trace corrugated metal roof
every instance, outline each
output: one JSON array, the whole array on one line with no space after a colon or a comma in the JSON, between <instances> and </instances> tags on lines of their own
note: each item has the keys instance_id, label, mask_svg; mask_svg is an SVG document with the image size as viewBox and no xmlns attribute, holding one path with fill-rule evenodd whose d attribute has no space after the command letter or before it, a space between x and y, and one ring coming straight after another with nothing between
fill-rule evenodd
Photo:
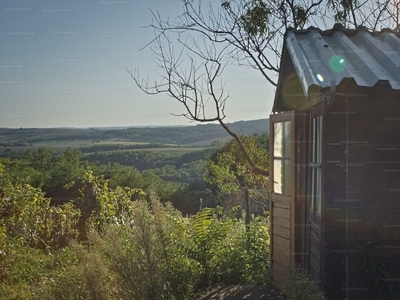
<instances>
[{"instance_id":1,"label":"corrugated metal roof","mask_svg":"<svg viewBox=\"0 0 400 300\"><path fill-rule=\"evenodd\" d=\"M305 30L293 30L289 29L286 33L284 46L289 54L305 94L308 94L310 87L316 86L330 88L332 80L337 87L345 79L354 79L358 86L373 87L380 81L387 81L393 89L400 90L400 37L389 29L372 33L363 28L352 30L346 29L340 25L335 25L334 29L323 31L312 27Z\"/></svg>"}]
</instances>

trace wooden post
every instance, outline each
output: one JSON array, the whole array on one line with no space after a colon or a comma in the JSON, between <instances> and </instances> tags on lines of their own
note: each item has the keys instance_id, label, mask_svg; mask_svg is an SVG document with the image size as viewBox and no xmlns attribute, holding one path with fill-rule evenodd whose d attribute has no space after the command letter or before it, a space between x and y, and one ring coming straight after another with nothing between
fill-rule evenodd
<instances>
[{"instance_id":1,"label":"wooden post","mask_svg":"<svg viewBox=\"0 0 400 300\"><path fill-rule=\"evenodd\" d=\"M245 218L246 230L247 231L249 231L250 217L249 197L249 192L248 188L245 188L244 199Z\"/></svg>"}]
</instances>

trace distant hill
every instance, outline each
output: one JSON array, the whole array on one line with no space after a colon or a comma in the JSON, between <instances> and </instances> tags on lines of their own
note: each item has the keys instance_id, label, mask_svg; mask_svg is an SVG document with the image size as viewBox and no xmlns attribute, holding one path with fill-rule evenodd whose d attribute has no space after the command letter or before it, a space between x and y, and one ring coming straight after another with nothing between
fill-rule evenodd
<instances>
[{"instance_id":1,"label":"distant hill","mask_svg":"<svg viewBox=\"0 0 400 300\"><path fill-rule=\"evenodd\" d=\"M58 147L69 146L75 148L79 148L90 143L141 143L162 144L202 146L211 144L214 140L225 141L231 138L219 124L200 124L195 126L148 127L122 127L119 129L107 128L107 130L95 128L88 128L84 129L74 128L25 128L16 129L0 128L0 147L12 148L17 147L35 147L43 146ZM261 120L241 121L226 124L232 131L238 134L246 134L263 133L269 130L269 119L259 119Z\"/></svg>"},{"instance_id":2,"label":"distant hill","mask_svg":"<svg viewBox=\"0 0 400 300\"><path fill-rule=\"evenodd\" d=\"M202 145L209 144L215 140L228 140L230 137L222 127L218 124L200 124L195 126L181 127L171 127L147 128L130 128L126 130L127 135L138 142L159 143L169 144L190 145ZM246 134L263 133L269 130L269 119L259 119L261 120L244 121L240 121L228 124L228 127L234 132L238 134Z\"/></svg>"}]
</instances>

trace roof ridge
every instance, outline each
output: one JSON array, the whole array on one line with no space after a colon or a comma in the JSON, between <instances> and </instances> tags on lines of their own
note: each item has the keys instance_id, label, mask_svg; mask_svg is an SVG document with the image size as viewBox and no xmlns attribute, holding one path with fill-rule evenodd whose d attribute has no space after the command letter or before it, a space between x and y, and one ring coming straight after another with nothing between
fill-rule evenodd
<instances>
[{"instance_id":1,"label":"roof ridge","mask_svg":"<svg viewBox=\"0 0 400 300\"><path fill-rule=\"evenodd\" d=\"M291 31L292 31L297 34L306 34L312 30L316 30L322 35L331 35L335 32L337 31L341 31L347 34L348 35L354 35L361 31L366 31L371 34L373 35L385 33L387 32L392 33L398 36L400 36L400 32L397 32L390 28L383 28L379 31L373 31L369 30L366 26L362 25L361 25L356 28L348 28L343 25L344 24L339 23L335 23L333 27L329 29L323 29L313 26L309 26L308 28L296 29L292 28L294 27L289 27L286 32Z\"/></svg>"}]
</instances>

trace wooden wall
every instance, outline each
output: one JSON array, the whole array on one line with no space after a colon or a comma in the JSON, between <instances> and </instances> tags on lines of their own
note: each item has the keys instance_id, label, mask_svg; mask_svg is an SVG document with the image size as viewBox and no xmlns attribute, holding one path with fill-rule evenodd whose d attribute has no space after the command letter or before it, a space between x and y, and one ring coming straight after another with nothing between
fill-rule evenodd
<instances>
[{"instance_id":1,"label":"wooden wall","mask_svg":"<svg viewBox=\"0 0 400 300\"><path fill-rule=\"evenodd\" d=\"M271 258L272 280L273 285L282 290L282 285L285 277L286 277L287 268L291 265L290 250L290 218L291 210L290 203L286 197L282 197L281 199L275 197L271 202L271 218L270 220L272 225L271 230Z\"/></svg>"},{"instance_id":2,"label":"wooden wall","mask_svg":"<svg viewBox=\"0 0 400 300\"><path fill-rule=\"evenodd\" d=\"M343 96L338 96L334 104L326 107L324 146L324 171L325 181L324 188L325 192L324 211L325 222L324 239L324 266L325 272L324 281L325 289L331 299L340 299L346 295L353 299L377 299L375 291L368 283L361 269L361 257L360 247L369 246L379 258L387 262L388 269L394 280L400 281L400 92L394 92L386 85L379 85L373 89L363 88L353 88L352 84L337 90Z\"/></svg>"},{"instance_id":3,"label":"wooden wall","mask_svg":"<svg viewBox=\"0 0 400 300\"><path fill-rule=\"evenodd\" d=\"M345 227L342 221L345 217L346 185L346 168L345 164L346 160L346 148L343 140L346 135L346 125L345 102L342 97L337 97L333 105L326 107L326 111L323 119L324 126L323 145L323 186L324 193L323 197L322 210L324 226L323 262L325 272L323 278L323 284L325 292L329 295L330 299L343 299L344 291L340 289L344 286L345 276L345 254L343 250L345 246Z\"/></svg>"}]
</instances>

